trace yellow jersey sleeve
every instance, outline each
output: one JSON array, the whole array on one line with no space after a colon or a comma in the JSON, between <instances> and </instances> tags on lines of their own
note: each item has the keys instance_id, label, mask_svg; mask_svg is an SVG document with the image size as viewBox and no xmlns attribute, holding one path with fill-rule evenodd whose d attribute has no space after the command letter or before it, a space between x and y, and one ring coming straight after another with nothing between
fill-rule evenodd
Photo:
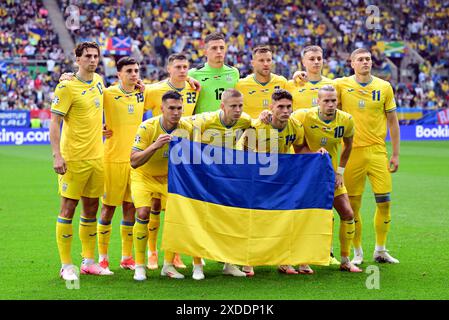
<instances>
[{"instance_id":1,"label":"yellow jersey sleeve","mask_svg":"<svg viewBox=\"0 0 449 320\"><path fill-rule=\"evenodd\" d=\"M385 110L387 113L392 111L396 110L396 104L392 87L389 83L387 83L384 89L385 93Z\"/></svg>"},{"instance_id":2,"label":"yellow jersey sleeve","mask_svg":"<svg viewBox=\"0 0 449 320\"><path fill-rule=\"evenodd\" d=\"M68 112L72 104L72 93L70 89L70 81L63 81L57 85L55 91L53 100L51 106L51 112L57 114L61 116L65 116Z\"/></svg>"},{"instance_id":3,"label":"yellow jersey sleeve","mask_svg":"<svg viewBox=\"0 0 449 320\"><path fill-rule=\"evenodd\" d=\"M144 123L142 123L137 130L132 148L133 150L138 151L144 151L151 144L150 140L153 135L153 128L152 126L148 126Z\"/></svg>"}]
</instances>

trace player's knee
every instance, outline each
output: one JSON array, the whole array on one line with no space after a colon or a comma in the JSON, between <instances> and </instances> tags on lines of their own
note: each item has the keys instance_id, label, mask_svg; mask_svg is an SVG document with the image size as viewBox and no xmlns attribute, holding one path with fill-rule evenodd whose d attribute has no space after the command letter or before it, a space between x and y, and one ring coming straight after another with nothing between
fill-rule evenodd
<instances>
[{"instance_id":1,"label":"player's knee","mask_svg":"<svg viewBox=\"0 0 449 320\"><path fill-rule=\"evenodd\" d=\"M101 213L101 220L105 222L110 222L112 219L115 211L115 207L110 206L103 204L102 210Z\"/></svg>"},{"instance_id":2,"label":"player's knee","mask_svg":"<svg viewBox=\"0 0 449 320\"><path fill-rule=\"evenodd\" d=\"M73 218L78 202L78 200L71 199L65 198L63 196L61 204L60 216L64 218L71 219Z\"/></svg>"},{"instance_id":3,"label":"player's knee","mask_svg":"<svg viewBox=\"0 0 449 320\"><path fill-rule=\"evenodd\" d=\"M160 212L161 208L161 199L153 198L152 200L151 211Z\"/></svg>"},{"instance_id":4,"label":"player's knee","mask_svg":"<svg viewBox=\"0 0 449 320\"><path fill-rule=\"evenodd\" d=\"M135 216L136 210L133 204L128 202L124 202L123 205L123 220L129 222L135 222Z\"/></svg>"},{"instance_id":5,"label":"player's knee","mask_svg":"<svg viewBox=\"0 0 449 320\"><path fill-rule=\"evenodd\" d=\"M140 220L148 220L149 218L150 212L150 208L148 207L142 207L137 209L137 215Z\"/></svg>"}]
</instances>

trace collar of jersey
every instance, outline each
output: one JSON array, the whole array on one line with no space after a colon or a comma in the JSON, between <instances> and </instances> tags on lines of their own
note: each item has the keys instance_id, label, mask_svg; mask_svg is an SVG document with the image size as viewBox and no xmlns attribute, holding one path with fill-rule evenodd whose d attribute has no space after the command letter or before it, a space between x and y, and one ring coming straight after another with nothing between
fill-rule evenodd
<instances>
[{"instance_id":1,"label":"collar of jersey","mask_svg":"<svg viewBox=\"0 0 449 320\"><path fill-rule=\"evenodd\" d=\"M317 115L318 119L326 124L330 124L332 122L336 119L336 115L337 111L335 114L335 115L334 119L330 120L325 120L321 119L320 115L319 114L320 110L319 112L319 108L317 111Z\"/></svg>"},{"instance_id":2,"label":"collar of jersey","mask_svg":"<svg viewBox=\"0 0 449 320\"><path fill-rule=\"evenodd\" d=\"M174 90L179 91L177 92L181 92L185 87L180 88L176 88L169 80L167 80L167 84Z\"/></svg>"},{"instance_id":3,"label":"collar of jersey","mask_svg":"<svg viewBox=\"0 0 449 320\"><path fill-rule=\"evenodd\" d=\"M287 125L282 129L274 128L271 122L270 123L271 128L278 131L278 132L282 132L283 130L287 128L288 124L287 122Z\"/></svg>"},{"instance_id":4,"label":"collar of jersey","mask_svg":"<svg viewBox=\"0 0 449 320\"><path fill-rule=\"evenodd\" d=\"M221 73L225 66L223 63L223 66L220 68L213 68L206 62L204 66L204 69L208 71L211 71L215 73Z\"/></svg>"},{"instance_id":5,"label":"collar of jersey","mask_svg":"<svg viewBox=\"0 0 449 320\"><path fill-rule=\"evenodd\" d=\"M236 125L237 123L237 122L233 125L232 126L228 126L223 123L221 116L223 112L221 109L219 112L219 118L220 122L225 128L229 129Z\"/></svg>"},{"instance_id":6,"label":"collar of jersey","mask_svg":"<svg viewBox=\"0 0 449 320\"><path fill-rule=\"evenodd\" d=\"M90 81L90 82L83 80L77 76L76 72L75 74L75 78L79 80L80 81L85 84L90 85L92 84L93 80Z\"/></svg>"},{"instance_id":7,"label":"collar of jersey","mask_svg":"<svg viewBox=\"0 0 449 320\"><path fill-rule=\"evenodd\" d=\"M118 86L121 92L125 94L125 95L129 95L133 93L133 91L129 92L128 92L125 90L124 89L121 85L120 83Z\"/></svg>"},{"instance_id":8,"label":"collar of jersey","mask_svg":"<svg viewBox=\"0 0 449 320\"><path fill-rule=\"evenodd\" d=\"M161 128L165 133L170 134L175 130L177 129L177 126L173 129L169 131L164 128L162 124L162 115L159 119L159 123Z\"/></svg>"},{"instance_id":9,"label":"collar of jersey","mask_svg":"<svg viewBox=\"0 0 449 320\"><path fill-rule=\"evenodd\" d=\"M260 82L256 79L255 74L253 74L253 78L255 82L263 86L265 86L269 83L271 82L272 78L273 78L271 72L270 75L270 79L269 81L264 83Z\"/></svg>"},{"instance_id":10,"label":"collar of jersey","mask_svg":"<svg viewBox=\"0 0 449 320\"><path fill-rule=\"evenodd\" d=\"M311 81L310 79L309 83L312 83L310 84L315 85L322 81L324 79L321 78L320 80L316 81Z\"/></svg>"},{"instance_id":11,"label":"collar of jersey","mask_svg":"<svg viewBox=\"0 0 449 320\"><path fill-rule=\"evenodd\" d=\"M365 87L372 83L374 79L372 75L371 74L371 78L369 82L365 83L361 83L356 80L355 75L352 76L352 77L355 82L363 87Z\"/></svg>"}]
</instances>

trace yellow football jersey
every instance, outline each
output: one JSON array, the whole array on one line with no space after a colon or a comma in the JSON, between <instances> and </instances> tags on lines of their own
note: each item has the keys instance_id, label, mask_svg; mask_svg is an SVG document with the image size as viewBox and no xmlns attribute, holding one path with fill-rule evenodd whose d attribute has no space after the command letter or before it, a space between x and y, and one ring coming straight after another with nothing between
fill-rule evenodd
<instances>
[{"instance_id":1,"label":"yellow football jersey","mask_svg":"<svg viewBox=\"0 0 449 320\"><path fill-rule=\"evenodd\" d=\"M104 98L104 109L105 123L108 129L113 131L112 137L105 139L104 152L104 160L108 162L129 162L131 149L137 129L142 122L144 110L144 94L137 90L130 92L126 92L119 84L105 89Z\"/></svg>"},{"instance_id":2,"label":"yellow football jersey","mask_svg":"<svg viewBox=\"0 0 449 320\"><path fill-rule=\"evenodd\" d=\"M392 88L389 82L373 76L371 82L363 86L356 81L354 76L336 79L336 84L339 102L343 111L347 112L353 116L356 129L357 130L354 139L354 147L360 147L378 144L385 145L385 140L387 132L387 124L386 113L396 110L396 105Z\"/></svg>"},{"instance_id":3,"label":"yellow football jersey","mask_svg":"<svg viewBox=\"0 0 449 320\"><path fill-rule=\"evenodd\" d=\"M51 112L64 117L62 133L60 144L61 148L61 154L66 161L74 161L98 159L103 157L102 125L103 111L103 98L104 86L102 77L95 73L93 80L89 83L82 80L77 77L71 81L62 81L57 85L51 107Z\"/></svg>"},{"instance_id":4,"label":"yellow football jersey","mask_svg":"<svg viewBox=\"0 0 449 320\"><path fill-rule=\"evenodd\" d=\"M145 121L140 125L137 131L132 148L134 150L143 151L158 139L159 135L168 133L174 136L185 138L191 138L192 130L192 125L182 119L181 119L177 127L169 133L162 126L162 116L156 116ZM143 165L134 170L143 177L164 176L168 174L169 144L166 144L155 152L151 158Z\"/></svg>"},{"instance_id":5,"label":"yellow football jersey","mask_svg":"<svg viewBox=\"0 0 449 320\"><path fill-rule=\"evenodd\" d=\"M282 153L291 153L292 146L302 146L304 143L304 128L302 124L295 119L290 117L286 127L282 130L274 129L271 124L264 124L258 119L253 121L252 127L245 132L237 145L237 149L243 149L243 144L250 150L259 152Z\"/></svg>"},{"instance_id":6,"label":"yellow football jersey","mask_svg":"<svg viewBox=\"0 0 449 320\"><path fill-rule=\"evenodd\" d=\"M307 81L304 85L300 86L292 80L288 81L284 89L291 93L293 97L293 110L296 110L304 108L309 108L319 106L317 101L318 97L318 90L322 87L326 85L335 85L333 80L324 77L319 81L318 82L312 81Z\"/></svg>"},{"instance_id":7,"label":"yellow football jersey","mask_svg":"<svg viewBox=\"0 0 449 320\"><path fill-rule=\"evenodd\" d=\"M222 109L214 112L210 112L194 115L193 122L194 141L230 148L235 148L237 142L245 130L251 127L252 118L247 114L243 113L237 122L231 128L224 125L221 119Z\"/></svg>"},{"instance_id":8,"label":"yellow football jersey","mask_svg":"<svg viewBox=\"0 0 449 320\"><path fill-rule=\"evenodd\" d=\"M169 80L165 80L154 84L147 86L145 93L145 104L147 108L152 110L153 117L161 115L161 111L162 97L167 91L172 90L179 92L183 98L183 116L188 116L193 115L197 100L197 93L190 85L186 80L184 88L177 88L172 85Z\"/></svg>"},{"instance_id":9,"label":"yellow football jersey","mask_svg":"<svg viewBox=\"0 0 449 320\"><path fill-rule=\"evenodd\" d=\"M270 82L263 84L257 81L254 74L251 74L237 82L235 89L242 93L244 97L243 102L243 110L252 118L257 118L262 111L268 109L272 101L271 96L276 89L284 89L288 80L285 77L273 74L271 74Z\"/></svg>"},{"instance_id":10,"label":"yellow football jersey","mask_svg":"<svg viewBox=\"0 0 449 320\"><path fill-rule=\"evenodd\" d=\"M315 152L322 147L326 149L331 157L334 169L337 170L338 150L344 136L346 138L354 136L354 121L351 115L340 110L337 110L335 119L329 122L325 122L318 116L319 108L315 106L314 108L297 110L292 115L293 118L301 122L304 126L305 138L308 145L312 152Z\"/></svg>"}]
</instances>

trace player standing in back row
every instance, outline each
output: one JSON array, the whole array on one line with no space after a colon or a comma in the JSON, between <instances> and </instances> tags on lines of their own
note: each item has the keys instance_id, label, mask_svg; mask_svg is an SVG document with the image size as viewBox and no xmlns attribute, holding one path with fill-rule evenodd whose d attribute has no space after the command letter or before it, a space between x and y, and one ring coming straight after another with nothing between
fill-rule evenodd
<instances>
[{"instance_id":1,"label":"player standing in back row","mask_svg":"<svg viewBox=\"0 0 449 320\"><path fill-rule=\"evenodd\" d=\"M223 34L219 33L213 33L206 36L205 41L205 49L206 63L203 65L193 69L189 70L188 75L200 82L202 90L199 95L195 111L195 114L220 110L221 96L224 91L229 88L234 88L240 77L238 69L225 64L226 48L225 38Z\"/></svg>"},{"instance_id":2,"label":"player standing in back row","mask_svg":"<svg viewBox=\"0 0 449 320\"><path fill-rule=\"evenodd\" d=\"M376 210L374 220L376 235L376 244L373 259L378 262L399 263L399 261L388 254L386 247L386 242L391 220L390 208L391 204L390 194L392 190L391 174L398 170L399 163L400 131L396 111L396 106L392 87L389 82L371 75L372 62L371 54L368 50L361 48L351 52L351 65L354 70L354 76L337 79L336 83L342 110L347 112L353 116L356 129L352 153L345 170L344 177L355 219L354 256L352 263L357 265L363 263L363 252L361 244L361 216L360 211L362 196L364 190L366 177L369 178L376 201ZM393 153L389 161L385 141L387 131L387 123L389 127Z\"/></svg>"}]
</instances>

